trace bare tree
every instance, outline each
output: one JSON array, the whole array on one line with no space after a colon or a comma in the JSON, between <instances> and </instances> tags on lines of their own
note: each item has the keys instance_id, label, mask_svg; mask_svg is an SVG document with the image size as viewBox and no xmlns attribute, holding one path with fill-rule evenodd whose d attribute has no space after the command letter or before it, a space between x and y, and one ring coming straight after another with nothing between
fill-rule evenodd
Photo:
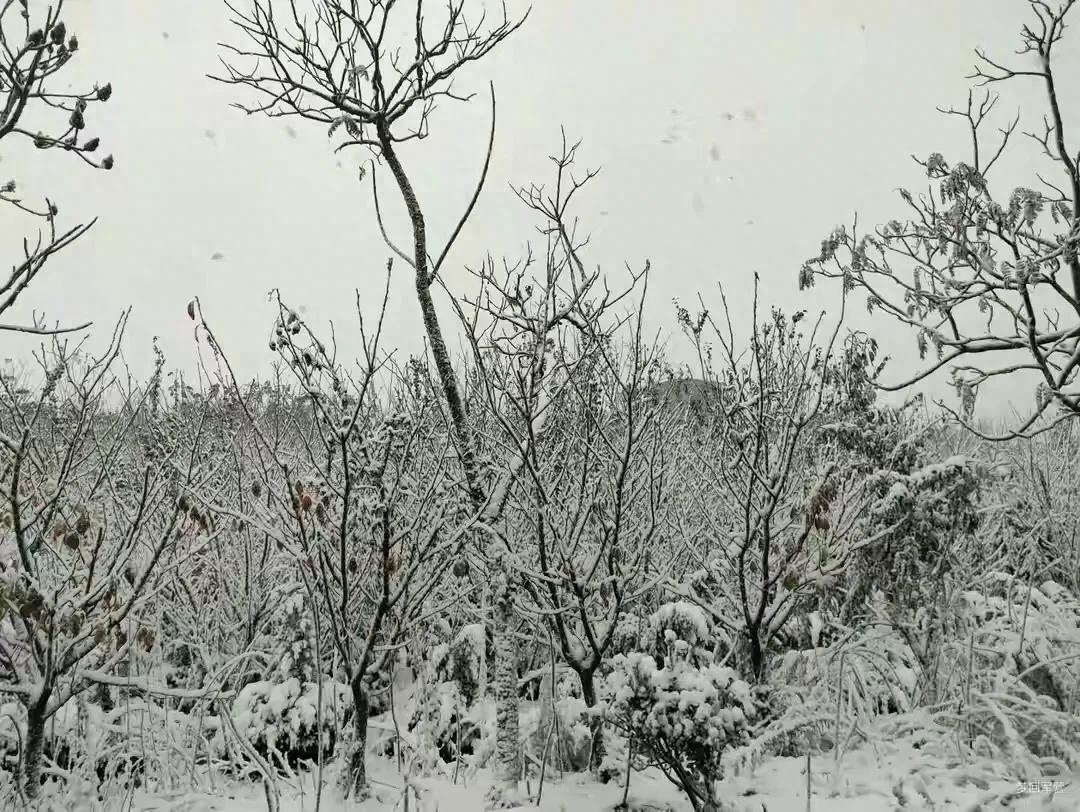
<instances>
[{"instance_id":1,"label":"bare tree","mask_svg":"<svg viewBox=\"0 0 1080 812\"><path fill-rule=\"evenodd\" d=\"M337 360L337 345L324 343L281 300L272 345L306 395L306 422L288 444L276 445L248 411L256 442L246 463L254 492L265 492L266 502L255 500L242 512L226 503L216 509L267 533L295 562L305 589L329 627L328 635L352 694L354 739L343 777L346 796L367 793L365 754L372 688L394 661L417 622L433 609L428 600L469 538L475 517L447 466L454 453L437 407L423 387L410 385L408 370L395 372L379 349L383 313L372 336L361 325L363 348L360 376L354 379ZM391 385L386 403L379 402L380 376ZM227 383L239 394L239 388L227 367ZM217 346L205 322L200 322L212 344Z\"/></svg>"},{"instance_id":2,"label":"bare tree","mask_svg":"<svg viewBox=\"0 0 1080 812\"><path fill-rule=\"evenodd\" d=\"M1024 133L1048 160L1055 174L1037 173L1037 188L1016 187L1004 203L992 193L990 175L1017 132L1019 115L994 133L987 132L998 97L989 90L980 95L970 91L966 106L940 111L961 121L970 133L972 148L968 161L949 162L938 152L919 162L934 185L918 197L901 190L910 214L864 235L840 227L823 242L820 254L806 263L800 275L801 287L812 285L816 276L842 278L845 288L861 288L867 295L867 306L909 327L915 333L921 359L931 358L917 373L881 387L892 391L909 386L950 365L962 401L956 416L970 426L977 390L988 379L1028 371L1037 381L1032 414L1002 437L1027 435L1080 413L1077 371L1080 367L1080 216L1080 155L1069 142L1055 62L1074 0L1028 0L1034 20L1022 27L1019 53L1032 67L1011 68L978 51L973 78L980 87L1021 78L1036 78L1044 90L1044 110L1037 130Z\"/></svg>"},{"instance_id":3,"label":"bare tree","mask_svg":"<svg viewBox=\"0 0 1080 812\"><path fill-rule=\"evenodd\" d=\"M483 168L473 194L438 255L430 248L425 211L399 153L400 144L428 136L430 118L439 100L464 101L454 88L455 79L464 67L485 57L522 25L525 17L511 21L503 6L501 19L488 28L485 13L474 23L466 16L464 0L449 0L439 21L428 18L423 0L408 17L396 2L318 0L312 5L314 17L305 16L296 0L257 0L244 11L230 4L234 24L248 44L224 47L230 52L221 81L256 91L260 103L238 105L248 113L302 117L329 126L329 136L343 128L347 138L336 149L365 148L389 168L408 214L412 235L411 250L402 250L388 234L379 205L375 173L372 173L372 190L381 231L391 251L412 268L428 346L442 388L471 505L477 513L499 508L481 483L469 421L431 292L452 246L472 212L484 185L494 142L495 126L495 94L491 90L492 122ZM516 750L516 695L513 715L507 712L511 698L506 696L499 726L505 775L516 782L516 763L509 753ZM507 573L498 571L492 582L508 595ZM508 636L498 648L513 647ZM495 517L492 512L483 526L488 527ZM251 59L249 68L237 63Z\"/></svg>"},{"instance_id":4,"label":"bare tree","mask_svg":"<svg viewBox=\"0 0 1080 812\"><path fill-rule=\"evenodd\" d=\"M113 92L110 84L79 92L62 92L55 87L79 50L79 40L68 31L61 17L65 0L39 11L43 5L39 0L4 0L0 5L0 141L8 137L29 139L39 150L58 150L72 154L93 168L111 169L114 163L111 154L99 160L93 157L99 147L99 138L86 136L85 132L90 105L107 101ZM9 180L0 187L0 204L13 207L41 224L36 236L23 239L22 258L14 262L6 279L0 278L0 318L11 310L20 296L51 258L79 239L93 226L95 221L63 230L57 225L58 207L48 198L40 205L26 201L19 193L16 180ZM43 316L34 318L29 326L0 323L0 330L28 333L53 333L84 329L88 324L68 328L48 327ZM48 131L28 129L37 115L62 118L63 123L48 125Z\"/></svg>"},{"instance_id":5,"label":"bare tree","mask_svg":"<svg viewBox=\"0 0 1080 812\"><path fill-rule=\"evenodd\" d=\"M161 446L151 459L141 452L133 431L145 418L151 389L133 390L112 370L118 356L125 319L118 326L106 351L95 357L58 342L39 358L46 381L37 392L20 389L8 378L0 388L0 480L4 501L0 530L4 559L0 564L0 602L5 617L0 622L0 690L16 696L26 709L26 737L21 755L23 792L32 799L39 793L46 721L89 686L116 683L115 671L134 646L153 647L155 637L144 613L170 569L180 566L212 533L193 508L183 483L199 481L196 449Z\"/></svg>"},{"instance_id":6,"label":"bare tree","mask_svg":"<svg viewBox=\"0 0 1080 812\"><path fill-rule=\"evenodd\" d=\"M726 323L717 323L704 308L697 319L681 309L679 320L700 352L703 379L713 381L719 394L708 429L688 438L692 446L679 475L686 479L679 496L686 509L680 520L682 540L696 572L686 583L672 583L674 591L699 603L711 613L727 652L742 670L760 680L765 673L768 648L791 615L800 593L822 578L835 576L841 563L828 550L828 535L843 537L842 529L830 527L840 471L835 459L816 448L818 424L830 385L830 365L839 322L827 341L817 344L820 318L806 340L797 326L802 317L788 319L775 310L768 321L759 321L755 289L754 320L748 353L738 352L725 299ZM711 341L718 343L713 360Z\"/></svg>"},{"instance_id":7,"label":"bare tree","mask_svg":"<svg viewBox=\"0 0 1080 812\"><path fill-rule=\"evenodd\" d=\"M246 521L216 512L216 505L226 504L244 516L258 511L271 495L252 491L249 451L258 438L247 422L245 407L257 417L258 425L276 449L293 437L294 423L281 406L296 396L282 381L279 369L276 377L264 386L250 386L239 397L230 389L213 382L204 392L193 389L175 372L172 383L161 395L154 440L199 449L212 464L192 499L200 517L217 529L216 541L191 562L191 567L162 586L161 630L166 660L175 667L169 679L180 684L203 683L204 661L216 667L248 654L246 662L253 669L268 646L267 636L293 570L292 562L278 552L270 534ZM242 683L249 672L242 671L237 679Z\"/></svg>"},{"instance_id":8,"label":"bare tree","mask_svg":"<svg viewBox=\"0 0 1080 812\"><path fill-rule=\"evenodd\" d=\"M473 505L478 509L484 502L462 399L431 291L452 246L471 213L483 187L493 146L495 101L492 89L492 127L483 169L474 193L439 254L432 255L424 210L399 153L400 144L428 137L431 115L440 101L466 101L453 87L462 68L484 58L521 26L525 17L511 21L503 6L501 19L489 27L484 12L474 23L465 12L466 0L449 0L440 19L429 18L424 0L417 0L412 15L396 2L377 0L256 0L245 10L225 0L245 45L224 45L229 54L221 81L254 90L260 101L236 105L250 114L261 113L277 117L298 117L329 126L329 136L342 128L347 137L335 150L364 147L388 167L409 215L412 234L411 250L401 250L390 238L378 215L388 246L415 272L415 287L430 351L443 389ZM378 195L373 172L372 187L378 212Z\"/></svg>"},{"instance_id":9,"label":"bare tree","mask_svg":"<svg viewBox=\"0 0 1080 812\"><path fill-rule=\"evenodd\" d=\"M501 516L502 560L488 563L487 570L524 587L524 597L515 602L509 589L496 590L497 689L501 780L515 784L519 773L516 733L518 656L509 629L516 608L519 617L545 618L566 662L579 676L587 705L596 704L594 677L610 647L618 617L632 600L646 561L643 552L658 528L660 434L640 396L654 351L642 341L642 302L631 317L614 315L640 283L643 301L648 269L631 273L628 286L611 291L599 270L587 271L582 254L588 240L578 234L572 212L576 194L597 172L574 170L579 143L570 144L563 133L560 152L550 156L555 168L554 185L519 187L516 195L537 216L546 251L538 263L530 251L522 261L497 268L490 256L473 272L481 287L456 305L471 345L481 403L499 449L484 461L506 465L494 473L488 517ZM629 323L632 345L623 359L615 343ZM603 754L598 721L594 729L594 764Z\"/></svg>"}]
</instances>

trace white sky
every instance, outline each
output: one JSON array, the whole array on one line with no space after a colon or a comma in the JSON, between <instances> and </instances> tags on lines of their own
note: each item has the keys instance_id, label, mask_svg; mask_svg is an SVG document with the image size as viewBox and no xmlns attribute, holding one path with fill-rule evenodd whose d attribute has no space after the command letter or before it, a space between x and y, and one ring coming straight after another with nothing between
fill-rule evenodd
<instances>
[{"instance_id":1,"label":"white sky","mask_svg":"<svg viewBox=\"0 0 1080 812\"><path fill-rule=\"evenodd\" d=\"M453 289L468 291L472 282L460 266L477 262L486 252L517 257L534 223L506 185L550 178L546 157L558 146L560 124L582 143L583 164L603 168L577 209L593 239L591 260L618 276L624 263L653 262L650 302L655 319L674 327L672 297L690 303L699 290L715 306L718 281L745 314L754 271L760 272L765 302L789 309L835 307L839 290L821 285L810 297L798 292L797 270L832 228L858 211L862 224L884 221L902 212L895 187L925 182L908 156L938 150L951 160L967 159L964 128L935 112L935 106L963 103L976 45L1005 58L1013 52L1028 4L1015 0L838 0L754 2L750 0L539 0L525 26L501 50L466 73L459 88L481 91L474 104L442 107L433 120L432 138L404 152L436 243L446 233L471 191L481 164L487 124L486 82L494 79L499 101L498 134L488 187L445 272ZM229 107L238 90L210 82L222 38L235 41L220 3L112 0L107 4L69 1L68 27L82 42L71 80L111 81L116 92L107 106L93 107L88 127L117 158L112 173L93 172L77 161L4 142L0 176L15 176L26 193L53 196L67 222L101 216L91 235L49 267L19 306L20 322L36 307L63 321L94 319L100 341L123 307L134 305L126 353L137 375L149 371L151 338L156 334L171 364L190 368L196 350L184 305L197 293L228 354L244 376L267 370L273 309L265 294L275 286L315 321L333 319L342 353L358 353L353 290L357 287L373 316L388 254L375 227L368 186L355 178L361 153L333 155L324 129L310 122L249 117ZM386 341L410 352L420 347L420 321L407 270L398 263ZM1037 100L1037 86L1013 83L1002 87L1002 117ZM1033 186L1032 168L1045 168L1032 147L1023 143L1007 172ZM883 346L909 355L913 336L877 322L874 332ZM0 232L3 251L17 250L23 223L4 211ZM387 179L382 186L395 233L405 242L404 220ZM23 356L35 342L3 334L0 356ZM1067 82L1077 63L1066 50L1059 75Z\"/></svg>"}]
</instances>

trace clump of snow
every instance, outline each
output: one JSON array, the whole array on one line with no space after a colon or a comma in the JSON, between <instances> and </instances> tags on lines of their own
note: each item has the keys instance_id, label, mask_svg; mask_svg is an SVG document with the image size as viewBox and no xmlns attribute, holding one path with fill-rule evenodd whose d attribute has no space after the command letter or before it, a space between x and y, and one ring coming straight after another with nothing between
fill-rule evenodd
<instances>
[{"instance_id":1,"label":"clump of snow","mask_svg":"<svg viewBox=\"0 0 1080 812\"><path fill-rule=\"evenodd\" d=\"M650 625L658 641L671 636L692 646L704 646L710 638L710 624L705 612L700 606L682 600L664 604L650 617Z\"/></svg>"}]
</instances>

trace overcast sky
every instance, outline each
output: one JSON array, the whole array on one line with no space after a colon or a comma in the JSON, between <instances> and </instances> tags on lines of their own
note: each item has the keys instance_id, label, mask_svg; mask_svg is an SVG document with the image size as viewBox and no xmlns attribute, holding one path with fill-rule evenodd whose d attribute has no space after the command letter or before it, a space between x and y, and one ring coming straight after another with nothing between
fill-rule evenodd
<instances>
[{"instance_id":1,"label":"overcast sky","mask_svg":"<svg viewBox=\"0 0 1080 812\"><path fill-rule=\"evenodd\" d=\"M447 282L464 293L472 283L462 268L491 253L518 257L535 224L507 186L551 177L546 157L558 146L560 125L582 143L582 164L603 167L576 210L593 238L589 259L617 276L625 264L653 263L649 304L656 320L673 325L671 298L690 302L699 290L715 305L717 282L744 313L755 270L761 275L764 301L789 309L835 307L839 291L830 285L800 295L796 271L833 227L859 213L861 223L882 222L902 212L895 187L925 182L908 156L937 150L954 160L967 158L965 130L933 108L964 102L975 46L1008 57L1028 10L1021 0L667 0L540 0L524 28L492 56L463 75L461 89L483 90L494 79L499 102L497 142L487 190L449 263ZM112 0L69 4L68 27L82 42L71 81L112 81L115 93L108 105L94 108L88 127L117 158L112 173L93 172L74 160L4 143L0 175L16 177L26 193L54 197L67 224L100 216L91 235L52 264L20 305L20 316L36 307L63 321L93 319L100 336L126 306L133 305L126 355L140 375L149 369L151 337L157 334L171 364L189 368L196 350L184 305L197 293L222 343L245 376L267 368L273 311L266 294L274 286L318 323L332 318L343 353L357 352L354 289L373 314L388 254L374 223L368 185L358 182L359 153L334 156L324 128L310 122L249 117L228 106L238 91L212 82L221 39L235 41L224 6L214 1ZM432 122L432 138L404 152L437 243L469 197L482 161L488 111L482 95L470 106L442 106ZM398 267L386 340L408 352L420 347L420 323L408 273ZM1002 111L1033 110L1038 87L1013 83L1003 87ZM1039 156L1025 144L1005 170L1028 183ZM3 212L0 245L16 251L23 223ZM913 347L913 337L877 324L881 344ZM19 356L31 343L4 334L3 356ZM404 218L395 204L391 227L405 243ZM1078 66L1070 57L1059 70L1063 77Z\"/></svg>"}]
</instances>

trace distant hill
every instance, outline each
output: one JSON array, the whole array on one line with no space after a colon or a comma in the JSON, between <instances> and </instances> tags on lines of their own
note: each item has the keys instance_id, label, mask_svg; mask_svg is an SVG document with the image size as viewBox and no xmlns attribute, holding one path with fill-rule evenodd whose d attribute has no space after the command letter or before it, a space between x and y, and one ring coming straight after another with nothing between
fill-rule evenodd
<instances>
[{"instance_id":1,"label":"distant hill","mask_svg":"<svg viewBox=\"0 0 1080 812\"><path fill-rule=\"evenodd\" d=\"M688 424L700 427L711 425L722 411L721 386L716 382L693 378L679 378L656 383L644 389L643 398L646 403L659 405L662 410L675 410L690 419Z\"/></svg>"},{"instance_id":2,"label":"distant hill","mask_svg":"<svg viewBox=\"0 0 1080 812\"><path fill-rule=\"evenodd\" d=\"M714 404L718 401L721 391L717 383L694 378L677 378L672 380L655 383L644 390L644 395L647 400L665 405L685 405L695 409L707 407L710 403Z\"/></svg>"}]
</instances>

